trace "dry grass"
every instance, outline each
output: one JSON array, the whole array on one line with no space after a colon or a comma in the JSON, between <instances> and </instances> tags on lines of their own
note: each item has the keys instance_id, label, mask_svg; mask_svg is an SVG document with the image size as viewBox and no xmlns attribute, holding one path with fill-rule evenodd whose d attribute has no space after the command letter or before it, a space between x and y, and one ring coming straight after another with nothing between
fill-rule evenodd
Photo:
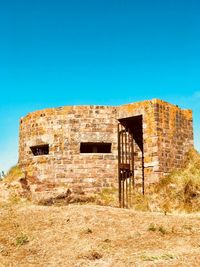
<instances>
[{"instance_id":1,"label":"dry grass","mask_svg":"<svg viewBox=\"0 0 200 267\"><path fill-rule=\"evenodd\" d=\"M168 176L162 179L158 185L154 189L154 191L157 196L158 206L165 212L170 212L176 210L180 211L193 212L200 212L200 154L194 150L193 150L188 153L187 166L182 170L173 172Z\"/></svg>"},{"instance_id":2,"label":"dry grass","mask_svg":"<svg viewBox=\"0 0 200 267\"><path fill-rule=\"evenodd\" d=\"M13 167L5 179L8 187L0 187L0 266L15 266L24 267L35 266L40 267L59 266L92 267L90 266L109 267L150 266L200 266L200 213L186 214L186 212L195 212L200 211L200 155L193 150L188 156L188 162L187 167L179 172L175 172L161 180L159 184L149 189L149 194L142 196L135 192L133 198L134 210L128 210L105 206L98 206L90 204L79 205L75 204L57 207L53 206L37 206L21 200L15 193L16 181L23 176L18 167ZM96 202L102 205L110 205L117 206L117 190L105 189L96 197ZM149 211L162 211L162 213L140 212L135 210ZM175 211L181 211L183 214L168 214ZM1 202L7 197L8 202Z\"/></svg>"},{"instance_id":3,"label":"dry grass","mask_svg":"<svg viewBox=\"0 0 200 267\"><path fill-rule=\"evenodd\" d=\"M186 215L165 215L160 213L140 212L116 208L91 205L83 205L73 204L66 206L58 207L52 206L50 207L22 204L10 205L6 207L1 207L0 212L0 266L21 266L25 267L34 266L40 267L53 266L80 266L84 267L93 266L107 267L152 266L200 266L200 214Z\"/></svg>"},{"instance_id":4,"label":"dry grass","mask_svg":"<svg viewBox=\"0 0 200 267\"><path fill-rule=\"evenodd\" d=\"M118 199L118 189L114 188L103 188L100 193L96 195L94 202L97 204L101 205L106 206L118 207L119 206Z\"/></svg>"},{"instance_id":5,"label":"dry grass","mask_svg":"<svg viewBox=\"0 0 200 267\"><path fill-rule=\"evenodd\" d=\"M10 168L10 169L3 180L3 181L7 183L11 183L18 180L19 179L23 178L24 176L24 175L19 166L17 165Z\"/></svg>"},{"instance_id":6,"label":"dry grass","mask_svg":"<svg viewBox=\"0 0 200 267\"><path fill-rule=\"evenodd\" d=\"M24 178L24 175L18 165L16 165L11 168L6 175L0 182L0 205L14 204L16 204L24 200L21 195L22 191L23 191L21 185L19 181L22 178Z\"/></svg>"}]
</instances>

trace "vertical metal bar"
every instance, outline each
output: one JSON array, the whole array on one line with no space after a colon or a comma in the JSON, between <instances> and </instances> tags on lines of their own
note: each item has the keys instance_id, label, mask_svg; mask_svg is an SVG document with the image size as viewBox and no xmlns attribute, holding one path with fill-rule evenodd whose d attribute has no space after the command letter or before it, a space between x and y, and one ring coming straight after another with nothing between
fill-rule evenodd
<instances>
[{"instance_id":1,"label":"vertical metal bar","mask_svg":"<svg viewBox=\"0 0 200 267\"><path fill-rule=\"evenodd\" d=\"M124 180L123 178L124 182L124 207L126 207L127 200L126 199L126 166L124 169ZM124 126L124 164L126 164L126 130Z\"/></svg>"},{"instance_id":2,"label":"vertical metal bar","mask_svg":"<svg viewBox=\"0 0 200 267\"><path fill-rule=\"evenodd\" d=\"M125 140L124 144L125 148L124 146L125 162L126 166L125 169L125 177L124 175L125 181L125 202L127 209L128 207L128 191L127 176L127 170L128 172L127 167L127 160L128 162L127 155L127 129L126 126L124 132L125 136Z\"/></svg>"},{"instance_id":3,"label":"vertical metal bar","mask_svg":"<svg viewBox=\"0 0 200 267\"><path fill-rule=\"evenodd\" d=\"M123 126L120 127L122 127L121 132L122 137L121 140L122 149L122 153L121 158L122 156L121 161L122 165L124 162L124 144L123 140L124 138L123 137L124 133L123 135L124 129L123 131Z\"/></svg>"},{"instance_id":4,"label":"vertical metal bar","mask_svg":"<svg viewBox=\"0 0 200 267\"><path fill-rule=\"evenodd\" d=\"M125 164L127 164L127 131L126 127L124 132L125 136Z\"/></svg>"},{"instance_id":5,"label":"vertical metal bar","mask_svg":"<svg viewBox=\"0 0 200 267\"><path fill-rule=\"evenodd\" d=\"M142 147L142 192L143 196L145 192L144 185L144 150Z\"/></svg>"},{"instance_id":6,"label":"vertical metal bar","mask_svg":"<svg viewBox=\"0 0 200 267\"><path fill-rule=\"evenodd\" d=\"M142 191L143 195L145 194L145 190L144 186L145 188L145 183L144 178L145 180L144 174L145 176L144 171L144 147L143 132L143 116L142 118L141 123L142 133L141 131L142 145Z\"/></svg>"},{"instance_id":7,"label":"vertical metal bar","mask_svg":"<svg viewBox=\"0 0 200 267\"><path fill-rule=\"evenodd\" d=\"M122 170L122 206L124 209L125 204L124 206L125 203L124 194L124 170Z\"/></svg>"},{"instance_id":8,"label":"vertical metal bar","mask_svg":"<svg viewBox=\"0 0 200 267\"><path fill-rule=\"evenodd\" d=\"M122 205L124 209L124 199L125 201L124 196L124 170L122 167ZM122 132L121 130L122 134L122 161L121 161L123 166L124 162L124 128L122 125Z\"/></svg>"},{"instance_id":9,"label":"vertical metal bar","mask_svg":"<svg viewBox=\"0 0 200 267\"><path fill-rule=\"evenodd\" d=\"M121 208L121 171L120 167L121 157L121 149L120 145L121 147L120 138L121 133L120 128L121 128L119 122L118 124L118 178L119 194L119 205Z\"/></svg>"},{"instance_id":10,"label":"vertical metal bar","mask_svg":"<svg viewBox=\"0 0 200 267\"><path fill-rule=\"evenodd\" d=\"M128 128L128 157L129 155L128 159L129 158L128 162L130 167L129 172L129 176L128 174L129 180L129 196L130 208L132 205L132 201L131 188L132 184L131 177L132 176L131 169L131 138L130 131Z\"/></svg>"},{"instance_id":11,"label":"vertical metal bar","mask_svg":"<svg viewBox=\"0 0 200 267\"><path fill-rule=\"evenodd\" d=\"M127 209L129 204L128 201L128 190L127 177L127 170L125 170L125 182L124 180L125 184L125 201L126 205L125 205Z\"/></svg>"},{"instance_id":12,"label":"vertical metal bar","mask_svg":"<svg viewBox=\"0 0 200 267\"><path fill-rule=\"evenodd\" d=\"M133 191L135 187L135 176L134 167L135 169L134 162L134 142L133 133L131 134L132 144L131 143L132 150L131 148L132 152L132 181Z\"/></svg>"}]
</instances>

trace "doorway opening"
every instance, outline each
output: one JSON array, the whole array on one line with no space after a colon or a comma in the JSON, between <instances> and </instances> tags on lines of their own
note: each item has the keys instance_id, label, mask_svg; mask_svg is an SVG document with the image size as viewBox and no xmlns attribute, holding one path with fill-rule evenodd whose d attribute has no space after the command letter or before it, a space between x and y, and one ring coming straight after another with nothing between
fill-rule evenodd
<instances>
[{"instance_id":1,"label":"doorway opening","mask_svg":"<svg viewBox=\"0 0 200 267\"><path fill-rule=\"evenodd\" d=\"M144 151L143 146L144 148L143 141L143 118L141 114L137 116L129 117L127 118L119 119L118 128L118 170L119 192L119 203L120 207L124 207L129 208L132 204L132 196L133 192L136 188L139 189L142 194L144 194Z\"/></svg>"}]
</instances>

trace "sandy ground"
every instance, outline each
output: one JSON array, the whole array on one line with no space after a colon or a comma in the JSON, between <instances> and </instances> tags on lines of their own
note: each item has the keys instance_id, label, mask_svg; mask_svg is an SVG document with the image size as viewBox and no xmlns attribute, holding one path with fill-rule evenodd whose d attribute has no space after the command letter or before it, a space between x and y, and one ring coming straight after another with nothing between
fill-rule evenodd
<instances>
[{"instance_id":1,"label":"sandy ground","mask_svg":"<svg viewBox=\"0 0 200 267\"><path fill-rule=\"evenodd\" d=\"M167 215L156 213L135 212L131 210L91 205L81 205L75 204L67 206L57 207L36 206L29 204L20 204L0 207L0 266L21 266L25 267L34 266L40 267L47 266L81 266L85 267L96 266L102 267L145 266L200 266L200 214L186 215L187 214L171 215Z\"/></svg>"}]
</instances>

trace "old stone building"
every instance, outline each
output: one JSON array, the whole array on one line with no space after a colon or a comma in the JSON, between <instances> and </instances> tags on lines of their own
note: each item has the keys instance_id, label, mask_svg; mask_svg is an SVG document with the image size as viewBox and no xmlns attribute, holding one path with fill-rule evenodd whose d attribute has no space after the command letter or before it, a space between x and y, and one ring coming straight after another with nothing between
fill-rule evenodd
<instances>
[{"instance_id":1,"label":"old stone building","mask_svg":"<svg viewBox=\"0 0 200 267\"><path fill-rule=\"evenodd\" d=\"M125 182L137 187L141 187L143 191L146 185L157 182L162 176L167 174L174 169L183 167L185 162L185 156L189 149L193 147L193 134L192 111L180 109L179 107L157 99L149 101L146 101L128 104L116 107L112 106L67 106L42 110L30 113L20 120L19 163L28 178L33 177L41 182L48 182L48 184L62 184L72 190L79 190L85 193L93 192L97 192L103 188L114 187L118 188L119 185L118 178L124 182L119 186L124 190Z\"/></svg>"}]
</instances>

